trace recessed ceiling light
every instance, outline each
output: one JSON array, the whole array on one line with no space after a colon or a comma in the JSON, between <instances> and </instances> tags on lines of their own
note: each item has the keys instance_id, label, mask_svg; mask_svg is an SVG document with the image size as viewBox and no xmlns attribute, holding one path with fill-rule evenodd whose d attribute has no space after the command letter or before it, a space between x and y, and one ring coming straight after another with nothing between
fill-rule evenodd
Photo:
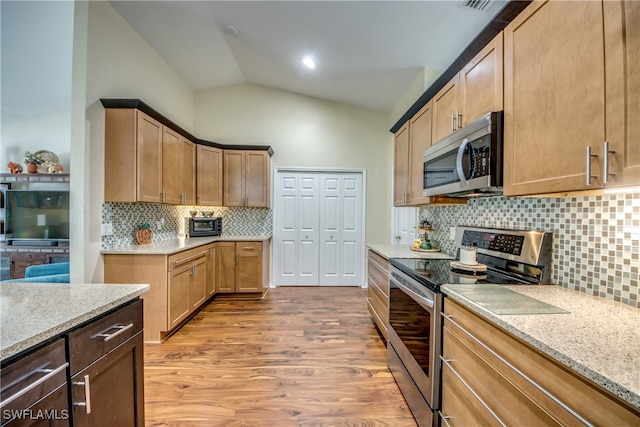
<instances>
[{"instance_id":1,"label":"recessed ceiling light","mask_svg":"<svg viewBox=\"0 0 640 427\"><path fill-rule=\"evenodd\" d=\"M302 62L306 67L310 69L314 69L316 67L316 63L314 59L310 57L305 57Z\"/></svg>"},{"instance_id":2,"label":"recessed ceiling light","mask_svg":"<svg viewBox=\"0 0 640 427\"><path fill-rule=\"evenodd\" d=\"M237 36L239 33L237 29L237 28L232 25L226 25L224 28L227 34L228 34L232 36Z\"/></svg>"}]
</instances>

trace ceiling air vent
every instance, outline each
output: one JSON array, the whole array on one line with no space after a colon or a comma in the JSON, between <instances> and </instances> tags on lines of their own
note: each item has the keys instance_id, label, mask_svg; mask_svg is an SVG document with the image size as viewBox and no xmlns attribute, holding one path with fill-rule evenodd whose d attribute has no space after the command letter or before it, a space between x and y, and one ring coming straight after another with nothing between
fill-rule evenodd
<instances>
[{"instance_id":1,"label":"ceiling air vent","mask_svg":"<svg viewBox=\"0 0 640 427\"><path fill-rule=\"evenodd\" d=\"M483 12L487 10L491 4L493 0L463 0L462 2L462 6L466 8L469 8L474 10L483 11Z\"/></svg>"}]
</instances>

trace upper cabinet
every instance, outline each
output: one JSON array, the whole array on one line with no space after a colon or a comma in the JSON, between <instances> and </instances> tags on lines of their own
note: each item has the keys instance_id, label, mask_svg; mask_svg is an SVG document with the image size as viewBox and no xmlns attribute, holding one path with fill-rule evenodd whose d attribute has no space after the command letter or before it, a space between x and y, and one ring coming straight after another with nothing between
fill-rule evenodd
<instances>
[{"instance_id":1,"label":"upper cabinet","mask_svg":"<svg viewBox=\"0 0 640 427\"><path fill-rule=\"evenodd\" d=\"M493 111L499 111L503 109L503 36L502 31L488 44L457 74L431 99L433 111L432 141L435 143L483 115Z\"/></svg>"},{"instance_id":2,"label":"upper cabinet","mask_svg":"<svg viewBox=\"0 0 640 427\"><path fill-rule=\"evenodd\" d=\"M197 181L196 185L197 191L197 205L222 206L223 202L223 150L219 148L202 145L197 145Z\"/></svg>"},{"instance_id":3,"label":"upper cabinet","mask_svg":"<svg viewBox=\"0 0 640 427\"><path fill-rule=\"evenodd\" d=\"M241 206L246 207L269 207L269 198L270 153L266 151L252 150L225 150L223 152L223 186L223 198L224 206L231 207Z\"/></svg>"},{"instance_id":4,"label":"upper cabinet","mask_svg":"<svg viewBox=\"0 0 640 427\"><path fill-rule=\"evenodd\" d=\"M394 134L394 180L393 203L396 207L408 205L409 159L409 123L407 122Z\"/></svg>"},{"instance_id":5,"label":"upper cabinet","mask_svg":"<svg viewBox=\"0 0 640 427\"><path fill-rule=\"evenodd\" d=\"M105 200L113 202L145 202L185 204L195 199L195 145L148 115L139 110L130 108L107 108L105 127Z\"/></svg>"},{"instance_id":6,"label":"upper cabinet","mask_svg":"<svg viewBox=\"0 0 640 427\"><path fill-rule=\"evenodd\" d=\"M505 180L504 191L507 196L572 191L640 183L640 125L636 119L640 113L640 69L638 55L640 48L640 3L632 1L622 2L533 2L504 29L505 85Z\"/></svg>"}]
</instances>

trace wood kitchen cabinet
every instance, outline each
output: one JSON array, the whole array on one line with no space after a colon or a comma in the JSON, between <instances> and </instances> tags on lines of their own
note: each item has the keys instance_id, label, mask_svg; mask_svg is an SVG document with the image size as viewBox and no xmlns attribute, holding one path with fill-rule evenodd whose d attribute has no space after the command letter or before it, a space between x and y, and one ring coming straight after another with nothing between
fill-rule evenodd
<instances>
[{"instance_id":1,"label":"wood kitchen cabinet","mask_svg":"<svg viewBox=\"0 0 640 427\"><path fill-rule=\"evenodd\" d=\"M267 244L263 242L241 241L235 242L217 242L217 259L216 257L218 275L217 280L217 289L218 293L238 293L242 294L253 293L258 293L262 294L268 281L268 248L262 248Z\"/></svg>"},{"instance_id":2,"label":"wood kitchen cabinet","mask_svg":"<svg viewBox=\"0 0 640 427\"><path fill-rule=\"evenodd\" d=\"M10 278L15 279L24 278L25 274L26 268L32 265L37 265L54 263L59 262L68 262L69 258L69 253L60 253L58 248L53 250L49 247L47 248L37 248L38 252L19 252L15 251L9 252L9 262Z\"/></svg>"},{"instance_id":3,"label":"wood kitchen cabinet","mask_svg":"<svg viewBox=\"0 0 640 427\"><path fill-rule=\"evenodd\" d=\"M169 270L168 277L168 290L169 330L173 329L180 324L196 309L207 299L207 293L209 268L208 264L209 252L209 247L205 248L198 248L176 254L169 257L168 266Z\"/></svg>"},{"instance_id":4,"label":"wood kitchen cabinet","mask_svg":"<svg viewBox=\"0 0 640 427\"><path fill-rule=\"evenodd\" d=\"M143 325L143 304L141 299L72 332L68 337L73 426L99 426L103 425L132 426L144 426L143 345L142 331Z\"/></svg>"},{"instance_id":5,"label":"wood kitchen cabinet","mask_svg":"<svg viewBox=\"0 0 640 427\"><path fill-rule=\"evenodd\" d=\"M224 193L223 198L224 206L233 207L269 207L270 154L266 151L254 150L225 150L223 152L223 185Z\"/></svg>"},{"instance_id":6,"label":"wood kitchen cabinet","mask_svg":"<svg viewBox=\"0 0 640 427\"><path fill-rule=\"evenodd\" d=\"M397 207L408 205L409 181L409 150L410 146L409 131L409 125L407 121L394 135L394 182L393 205Z\"/></svg>"},{"instance_id":7,"label":"wood kitchen cabinet","mask_svg":"<svg viewBox=\"0 0 640 427\"><path fill-rule=\"evenodd\" d=\"M389 311L389 281L388 277L389 265L389 261L372 250L368 250L368 278L367 282L368 286L367 301L369 311L376 325L386 340L387 338Z\"/></svg>"},{"instance_id":8,"label":"wood kitchen cabinet","mask_svg":"<svg viewBox=\"0 0 640 427\"><path fill-rule=\"evenodd\" d=\"M209 281L210 267L210 245L204 245L169 255L151 255L107 254L103 255L105 283L137 283L150 284L150 290L142 296L144 303L144 342L158 343L176 330L202 306L203 306L212 294Z\"/></svg>"},{"instance_id":9,"label":"wood kitchen cabinet","mask_svg":"<svg viewBox=\"0 0 640 427\"><path fill-rule=\"evenodd\" d=\"M499 111L503 109L503 33L501 32L490 42L457 74L432 98L433 118L432 141L436 143L476 119L492 111Z\"/></svg>"},{"instance_id":10,"label":"wood kitchen cabinet","mask_svg":"<svg viewBox=\"0 0 640 427\"><path fill-rule=\"evenodd\" d=\"M115 202L146 202L180 204L195 204L195 144L141 111L133 108L105 108L105 200Z\"/></svg>"},{"instance_id":11,"label":"wood kitchen cabinet","mask_svg":"<svg viewBox=\"0 0 640 427\"><path fill-rule=\"evenodd\" d=\"M532 425L584 425L579 416L593 425L636 425L640 413L625 402L611 395L596 384L563 366L447 297L444 305L443 338L442 392L441 413L449 426Z\"/></svg>"},{"instance_id":12,"label":"wood kitchen cabinet","mask_svg":"<svg viewBox=\"0 0 640 427\"><path fill-rule=\"evenodd\" d=\"M209 206L223 206L223 150L219 148L198 144L197 149L197 181L196 185L197 195L197 204Z\"/></svg>"},{"instance_id":13,"label":"wood kitchen cabinet","mask_svg":"<svg viewBox=\"0 0 640 427\"><path fill-rule=\"evenodd\" d=\"M640 179L640 148L637 142L640 130L637 118L640 111L640 73L638 63L640 8L639 2L533 2L505 28L505 148L505 194L509 196L582 190L639 183ZM605 152L605 141L609 144L609 153Z\"/></svg>"}]
</instances>

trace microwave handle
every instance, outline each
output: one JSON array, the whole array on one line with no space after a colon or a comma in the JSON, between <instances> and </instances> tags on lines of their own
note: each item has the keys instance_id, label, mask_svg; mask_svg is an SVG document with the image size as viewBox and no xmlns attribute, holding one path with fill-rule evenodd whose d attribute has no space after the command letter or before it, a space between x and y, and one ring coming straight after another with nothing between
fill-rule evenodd
<instances>
[{"instance_id":1,"label":"microwave handle","mask_svg":"<svg viewBox=\"0 0 640 427\"><path fill-rule=\"evenodd\" d=\"M464 154L465 148L470 144L470 140L466 137L462 142L458 150L456 161L456 168L457 172L460 182L461 182L468 186L468 182L466 178L466 174L464 173L463 168L462 162Z\"/></svg>"}]
</instances>

